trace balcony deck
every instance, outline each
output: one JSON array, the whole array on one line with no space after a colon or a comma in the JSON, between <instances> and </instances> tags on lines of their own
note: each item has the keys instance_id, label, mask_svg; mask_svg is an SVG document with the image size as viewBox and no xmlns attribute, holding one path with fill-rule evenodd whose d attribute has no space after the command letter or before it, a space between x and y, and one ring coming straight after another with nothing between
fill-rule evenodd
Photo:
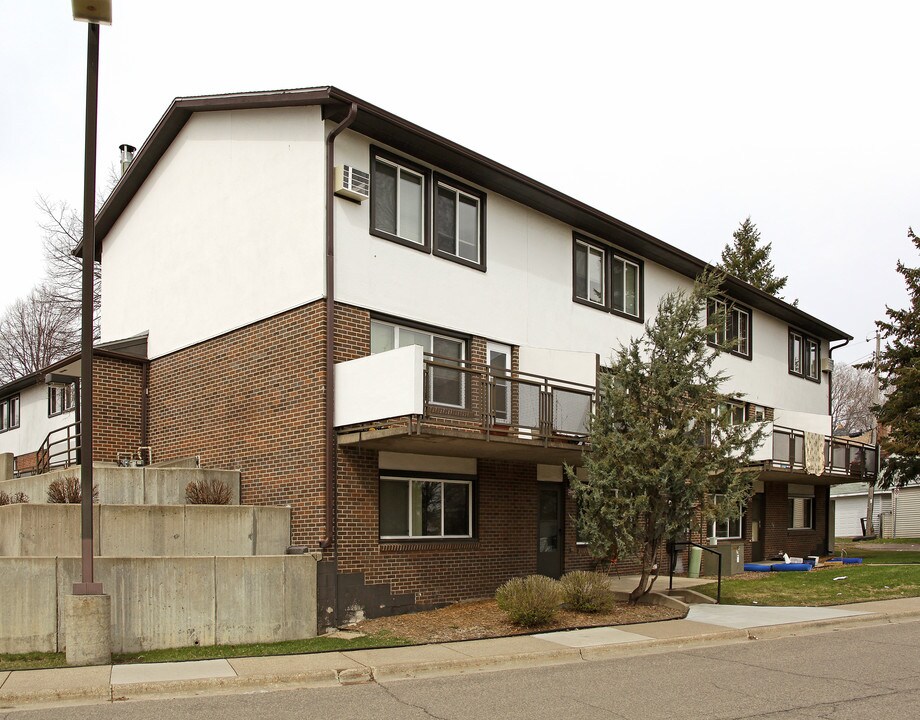
<instances>
[{"instance_id":1,"label":"balcony deck","mask_svg":"<svg viewBox=\"0 0 920 720\"><path fill-rule=\"evenodd\" d=\"M420 348L403 348L345 364L342 388L346 409L337 419L338 445L423 454L489 458L555 464L580 462L595 398L594 386L517 371L500 370L485 365L423 353ZM369 417L364 422L343 422L359 418L361 413ZM363 392L367 397L364 403L360 396Z\"/></svg>"},{"instance_id":2,"label":"balcony deck","mask_svg":"<svg viewBox=\"0 0 920 720\"><path fill-rule=\"evenodd\" d=\"M875 479L878 473L878 446L849 440L848 438L824 436L824 461L822 475L807 473L805 459L805 433L800 430L779 426L773 426L772 437L767 442L772 444L771 457L763 462L764 473L761 479L788 481L798 479L814 484L832 484L857 480L867 481Z\"/></svg>"}]
</instances>

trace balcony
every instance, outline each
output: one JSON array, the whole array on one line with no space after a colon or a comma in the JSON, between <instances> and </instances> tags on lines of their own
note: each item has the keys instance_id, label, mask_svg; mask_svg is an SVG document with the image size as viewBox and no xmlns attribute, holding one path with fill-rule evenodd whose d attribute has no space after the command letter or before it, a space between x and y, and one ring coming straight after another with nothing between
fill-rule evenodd
<instances>
[{"instance_id":1,"label":"balcony","mask_svg":"<svg viewBox=\"0 0 920 720\"><path fill-rule=\"evenodd\" d=\"M876 478L878 470L878 446L852 441L846 438L824 436L824 461L823 474L819 476L807 475L812 479L825 477L858 480L871 480ZM806 474L805 455L805 431L770 424L772 428L772 438L768 438L766 447L771 448L770 456L765 463L766 470L789 474Z\"/></svg>"},{"instance_id":2,"label":"balcony","mask_svg":"<svg viewBox=\"0 0 920 720\"><path fill-rule=\"evenodd\" d=\"M339 364L336 368L336 402L335 419L339 445L412 453L491 458L553 464L580 462L595 398L596 357L589 354L521 348L521 364L557 368L572 379L561 379L529 372L499 370L486 365L425 353L420 346L410 346Z\"/></svg>"}]
</instances>

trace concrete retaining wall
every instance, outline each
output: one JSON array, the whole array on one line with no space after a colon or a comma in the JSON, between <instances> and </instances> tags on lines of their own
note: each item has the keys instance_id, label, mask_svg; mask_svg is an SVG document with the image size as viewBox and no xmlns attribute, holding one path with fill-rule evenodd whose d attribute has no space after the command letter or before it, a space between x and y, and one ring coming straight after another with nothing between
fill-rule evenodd
<instances>
[{"instance_id":1,"label":"concrete retaining wall","mask_svg":"<svg viewBox=\"0 0 920 720\"><path fill-rule=\"evenodd\" d=\"M195 556L230 555L234 556L283 555L290 543L291 508L285 507L253 506L152 505L96 505L94 509L95 554L105 557ZM0 507L0 557L77 557L80 553L80 505L48 504L16 504Z\"/></svg>"},{"instance_id":2,"label":"concrete retaining wall","mask_svg":"<svg viewBox=\"0 0 920 720\"><path fill-rule=\"evenodd\" d=\"M312 637L316 635L316 557L310 554L266 557L221 557L99 558L95 564L95 579L103 583L105 593L112 597L112 652L134 652L167 647L280 641ZM61 599L71 592L72 583L79 580L80 560L75 558L0 558L0 584L5 590L0 607L0 653L63 652L66 634Z\"/></svg>"},{"instance_id":3,"label":"concrete retaining wall","mask_svg":"<svg viewBox=\"0 0 920 720\"><path fill-rule=\"evenodd\" d=\"M240 501L240 475L239 471L203 469L179 467L161 467L125 468L109 465L94 465L94 484L98 486L100 502L104 504L139 505L185 505L185 489L188 483L197 480L221 480L227 483L231 491L231 504L238 505ZM79 478L80 466L73 466L65 469L57 469L45 474L10 480L0 481L0 489L10 494L23 491L33 503L46 503L48 486L54 479L73 476Z\"/></svg>"}]
</instances>

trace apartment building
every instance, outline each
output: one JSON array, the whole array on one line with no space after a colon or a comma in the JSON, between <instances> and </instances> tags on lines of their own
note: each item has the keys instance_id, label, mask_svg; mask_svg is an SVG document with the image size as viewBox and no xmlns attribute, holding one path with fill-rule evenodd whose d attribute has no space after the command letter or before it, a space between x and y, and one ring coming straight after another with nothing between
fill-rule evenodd
<instances>
[{"instance_id":1,"label":"apartment building","mask_svg":"<svg viewBox=\"0 0 920 720\"><path fill-rule=\"evenodd\" d=\"M145 336L147 341L134 435L159 459L198 455L207 466L242 470L241 502L292 506L292 545L323 552L319 606L328 623L356 608L373 617L492 593L508 577L539 572L554 576L595 562L576 538L562 463L580 465L598 371L621 341L641 333L663 293L690 286L706 263L602 212L334 87L187 98L173 101L97 217L97 251L103 266L102 341ZM830 438L828 407L832 344L850 337L829 324L733 278L725 282L726 333L738 339L736 351L719 358L738 401L730 412L768 424L767 441L756 458L762 469L752 501L735 520L712 524L712 537L744 540L748 559L826 551L829 486L876 462L875 448Z\"/></svg>"}]
</instances>

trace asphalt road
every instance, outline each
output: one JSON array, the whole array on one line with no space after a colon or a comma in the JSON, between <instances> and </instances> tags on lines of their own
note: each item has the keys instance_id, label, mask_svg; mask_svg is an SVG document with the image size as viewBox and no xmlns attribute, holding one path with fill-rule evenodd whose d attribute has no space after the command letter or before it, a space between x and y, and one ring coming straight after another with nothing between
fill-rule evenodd
<instances>
[{"instance_id":1,"label":"asphalt road","mask_svg":"<svg viewBox=\"0 0 920 720\"><path fill-rule=\"evenodd\" d=\"M361 720L453 718L483 719L570 720L610 718L634 720L750 718L761 720L862 720L869 718L916 720L920 715L920 620L776 639L761 640L682 651L672 651L556 666L342 687L162 700L117 702L112 704L1 713L0 719L29 720L68 718L154 720L172 719L225 720L264 718L279 720L311 718Z\"/></svg>"}]
</instances>

